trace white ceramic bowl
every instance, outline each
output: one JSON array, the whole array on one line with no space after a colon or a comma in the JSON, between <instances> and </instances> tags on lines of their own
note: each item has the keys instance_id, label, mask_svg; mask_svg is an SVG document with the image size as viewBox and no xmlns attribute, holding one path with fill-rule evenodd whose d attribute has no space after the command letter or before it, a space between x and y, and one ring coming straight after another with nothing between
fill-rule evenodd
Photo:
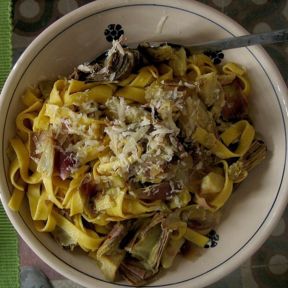
<instances>
[{"instance_id":1,"label":"white ceramic bowl","mask_svg":"<svg viewBox=\"0 0 288 288\"><path fill-rule=\"evenodd\" d=\"M110 283L105 280L93 261L83 254L68 252L59 247L49 235L37 233L34 229L27 207L23 207L20 214L11 212L7 207L11 192L7 177L8 160L6 156L8 141L15 133L15 118L21 107L19 99L26 87L44 79L54 78L58 75L68 75L77 64L93 59L96 54L111 46L103 33L109 24L120 24L129 42L141 42L147 40L179 42L184 44L193 41L202 41L244 34L248 33L242 27L217 11L193 1L159 0L129 0L125 1L109 0L99 0L76 10L56 22L43 32L27 49L14 67L3 89L0 100L0 123L2 135L0 159L1 163L0 175L1 197L6 212L17 231L39 257L63 275L87 287L105 287L130 286L125 283ZM253 87L251 98L251 114L257 130L262 134L269 149L269 157L253 171L232 197L225 209L222 222L217 229L221 239L215 248L206 250L202 256L192 261L180 257L169 271L163 273L159 279L148 286L155 287L169 286L174 287L203 287L221 278L236 268L257 250L268 236L279 219L287 203L287 179L285 175L287 168L287 89L273 62L260 46L225 51L225 59L241 63L247 68Z\"/></svg>"}]
</instances>

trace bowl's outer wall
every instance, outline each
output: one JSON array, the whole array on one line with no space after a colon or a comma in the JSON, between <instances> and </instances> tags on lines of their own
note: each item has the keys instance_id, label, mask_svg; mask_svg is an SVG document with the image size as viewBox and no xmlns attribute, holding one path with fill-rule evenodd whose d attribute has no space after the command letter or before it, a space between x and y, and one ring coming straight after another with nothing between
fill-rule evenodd
<instances>
[{"instance_id":1,"label":"bowl's outer wall","mask_svg":"<svg viewBox=\"0 0 288 288\"><path fill-rule=\"evenodd\" d=\"M114 287L125 283L113 284L106 282L93 261L80 252L70 253L60 248L49 235L36 233L26 204L19 215L8 210L7 205L11 193L7 178L8 172L8 160L5 155L9 140L15 133L15 117L22 108L19 99L26 88L44 79L55 79L60 75L67 75L80 63L91 60L110 45L105 39L104 30L110 23L121 24L129 42L139 42L147 40L172 41L187 44L192 40L199 41L245 34L246 30L220 13L195 1L133 1L99 0L78 9L57 21L42 33L27 49L14 67L2 91L0 102L1 106L0 121L2 136L0 164L5 168L0 171L1 199L8 216L19 234L38 255L53 268L67 277L87 287ZM170 271L150 285L154 286L200 287L210 284L229 273L249 257L267 238L280 217L287 203L287 181L284 177L287 161L287 110L286 101L287 89L278 71L272 61L260 46L225 51L225 59L243 64L247 68L253 89L250 102L253 122L269 147L269 157L262 165L255 169L232 197L230 202L224 210L222 222L217 231L221 237L217 248L207 250L203 255L192 262L179 257Z\"/></svg>"}]
</instances>

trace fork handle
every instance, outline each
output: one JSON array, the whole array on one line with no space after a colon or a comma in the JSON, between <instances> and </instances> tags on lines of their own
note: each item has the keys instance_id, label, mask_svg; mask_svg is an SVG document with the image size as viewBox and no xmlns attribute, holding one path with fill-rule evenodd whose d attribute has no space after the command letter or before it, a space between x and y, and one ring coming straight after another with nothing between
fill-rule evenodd
<instances>
[{"instance_id":1,"label":"fork handle","mask_svg":"<svg viewBox=\"0 0 288 288\"><path fill-rule=\"evenodd\" d=\"M255 34L247 35L236 37L232 37L224 39L212 41L204 42L187 46L186 47L191 53L209 51L215 51L231 49L260 44L260 45L276 43L283 42L288 42L288 28L269 32Z\"/></svg>"}]
</instances>

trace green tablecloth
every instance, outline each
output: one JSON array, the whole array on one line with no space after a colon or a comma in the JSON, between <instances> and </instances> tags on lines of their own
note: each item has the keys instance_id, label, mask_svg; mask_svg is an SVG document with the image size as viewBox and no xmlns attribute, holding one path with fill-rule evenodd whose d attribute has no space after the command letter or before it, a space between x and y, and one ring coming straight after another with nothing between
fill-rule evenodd
<instances>
[{"instance_id":1,"label":"green tablecloth","mask_svg":"<svg viewBox=\"0 0 288 288\"><path fill-rule=\"evenodd\" d=\"M19 287L19 266L18 243L18 237L15 231L6 215L1 203L0 204L0 276L0 287L10 288ZM12 50L11 43L11 4L10 0L1 0L0 3L0 91L3 86L9 72L11 68Z\"/></svg>"}]
</instances>

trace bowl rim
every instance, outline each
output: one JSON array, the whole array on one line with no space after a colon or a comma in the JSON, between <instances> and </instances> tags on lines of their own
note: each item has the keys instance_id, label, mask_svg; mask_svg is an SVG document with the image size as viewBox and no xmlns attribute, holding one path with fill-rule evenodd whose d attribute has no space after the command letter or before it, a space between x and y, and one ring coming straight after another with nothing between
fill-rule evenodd
<instances>
[{"instance_id":1,"label":"bowl rim","mask_svg":"<svg viewBox=\"0 0 288 288\"><path fill-rule=\"evenodd\" d=\"M23 75L27 71L20 67L26 67L27 62L35 58L48 43L61 34L65 30L86 18L105 11L133 6L150 5L168 7L184 11L192 12L203 17L203 15L196 13L192 10L210 12L209 17L216 18L220 22L213 22L228 32L232 35L240 35L249 34L245 29L232 19L211 7L205 5L196 1L183 0L179 1L173 0L156 0L158 1L130 0L121 2L116 0L99 0L80 7L64 16L45 29L27 48L14 66L5 83L1 93L0 102L1 111L3 108L4 96L12 86L17 89L13 84L19 73ZM190 287L190 282L197 278L197 287L202 287L218 280L234 270L257 250L264 242L268 237L279 220L286 206L288 199L287 186L288 188L288 181L283 179L283 185L281 184L273 204L269 212L261 225L255 233L237 252L215 267L204 273L193 278L169 284L155 285L146 285L149 287L155 287L170 286L182 284L182 287ZM122 286L131 287L134 286L121 283L114 283L86 274L83 281L77 277L84 273L73 267L68 267L66 262L61 261L55 254L42 244L32 231L28 232L24 219L20 220L7 206L7 201L3 201L2 190L0 195L5 211L16 230L23 239L38 256L51 267L68 278L83 285L87 284L86 277L91 278L108 287ZM274 62L263 48L259 46L253 47L246 47L255 58L267 75L266 69L271 71L269 79L276 94L287 94L287 88L283 79ZM280 107L283 112L283 121L285 128L285 132L287 135L287 109L286 104L281 102ZM259 54L265 60L261 64L256 56L254 56ZM287 143L286 141L285 158L285 166L287 163ZM279 193L281 187L286 187L286 192ZM229 23L231 30L228 31L225 27ZM239 252L238 257L233 256ZM204 16L208 21L212 20ZM283 177L286 168L284 166ZM1 183L1 191L4 185ZM214 273L209 272L214 269ZM205 273L209 273L203 278ZM278 205L274 206L277 201Z\"/></svg>"}]
</instances>

